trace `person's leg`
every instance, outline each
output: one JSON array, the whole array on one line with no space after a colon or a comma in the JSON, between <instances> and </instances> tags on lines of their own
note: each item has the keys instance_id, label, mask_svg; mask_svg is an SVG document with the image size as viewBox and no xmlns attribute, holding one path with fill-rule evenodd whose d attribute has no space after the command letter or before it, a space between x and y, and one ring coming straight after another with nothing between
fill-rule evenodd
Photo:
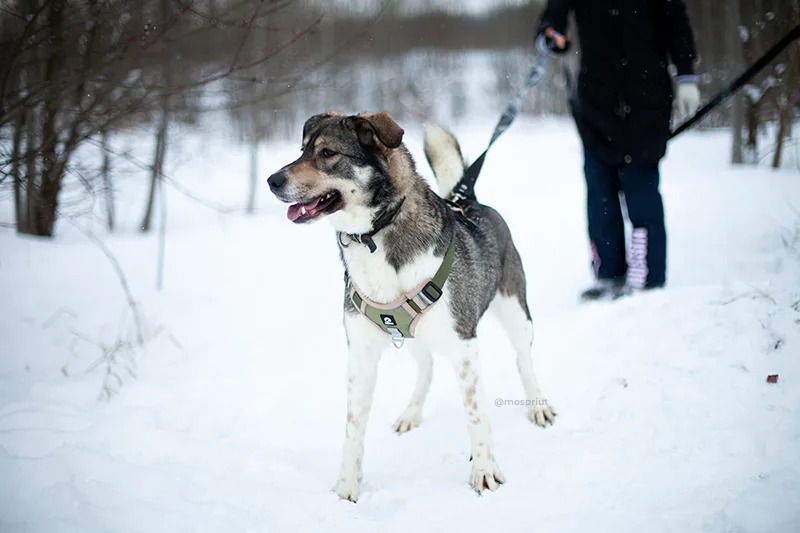
<instances>
[{"instance_id":1,"label":"person's leg","mask_svg":"<svg viewBox=\"0 0 800 533\"><path fill-rule=\"evenodd\" d=\"M625 256L624 223L619 199L620 183L617 168L606 164L589 151L585 149L585 162L584 169L587 187L587 202L588 230L591 243L595 276L600 280L623 280L626 274L627 265Z\"/></svg>"},{"instance_id":2,"label":"person's leg","mask_svg":"<svg viewBox=\"0 0 800 533\"><path fill-rule=\"evenodd\" d=\"M662 198L658 188L660 179L658 166L648 168L637 168L625 167L620 169L619 176L627 207L628 215L634 228L631 237L627 282L632 288L654 288L663 286L666 278L666 234Z\"/></svg>"}]
</instances>

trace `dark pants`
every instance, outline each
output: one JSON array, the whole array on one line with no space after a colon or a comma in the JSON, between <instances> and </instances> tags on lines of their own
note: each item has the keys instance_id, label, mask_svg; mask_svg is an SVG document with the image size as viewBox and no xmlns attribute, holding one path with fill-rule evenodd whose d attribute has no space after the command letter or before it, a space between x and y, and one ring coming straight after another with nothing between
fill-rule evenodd
<instances>
[{"instance_id":1,"label":"dark pants","mask_svg":"<svg viewBox=\"0 0 800 533\"><path fill-rule=\"evenodd\" d=\"M593 265L598 279L608 279L625 280L634 287L647 288L662 286L665 282L666 258L666 235L662 200L659 190L659 172L657 166L649 168L637 168L626 166L613 166L606 164L589 151L585 150L585 176L587 184L587 198L588 226L593 255ZM633 227L628 253L626 258L623 212L620 199L621 193L624 197L626 210Z\"/></svg>"}]
</instances>

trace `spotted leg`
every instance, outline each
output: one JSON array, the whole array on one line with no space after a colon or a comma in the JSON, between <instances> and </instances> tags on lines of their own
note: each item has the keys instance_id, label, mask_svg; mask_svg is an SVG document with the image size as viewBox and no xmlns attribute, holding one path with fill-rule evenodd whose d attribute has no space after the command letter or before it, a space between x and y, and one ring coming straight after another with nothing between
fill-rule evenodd
<instances>
[{"instance_id":1,"label":"spotted leg","mask_svg":"<svg viewBox=\"0 0 800 533\"><path fill-rule=\"evenodd\" d=\"M504 477L495 461L489 419L483 407L484 399L481 382L476 338L461 342L460 348L452 358L452 362L456 373L461 391L468 424L468 430L471 444L472 468L469 484L479 493L487 489L494 490L505 481Z\"/></svg>"}]
</instances>

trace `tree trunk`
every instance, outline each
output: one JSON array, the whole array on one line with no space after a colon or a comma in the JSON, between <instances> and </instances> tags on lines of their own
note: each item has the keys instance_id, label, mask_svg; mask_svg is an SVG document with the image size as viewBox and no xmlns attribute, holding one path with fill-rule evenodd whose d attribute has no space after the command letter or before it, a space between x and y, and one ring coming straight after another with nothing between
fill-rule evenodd
<instances>
[{"instance_id":1,"label":"tree trunk","mask_svg":"<svg viewBox=\"0 0 800 533\"><path fill-rule=\"evenodd\" d=\"M258 149L259 145L257 140L253 139L250 146L251 149L250 154L250 183L246 210L247 214L253 214L255 207L255 203L258 180Z\"/></svg>"},{"instance_id":2,"label":"tree trunk","mask_svg":"<svg viewBox=\"0 0 800 533\"><path fill-rule=\"evenodd\" d=\"M158 183L162 176L166 145L166 140L169 121L169 113L168 96L165 95L162 99L161 119L156 138L154 161L152 166L150 183L146 210L140 228L143 233L149 232L151 228L155 201L155 197Z\"/></svg>"},{"instance_id":3,"label":"tree trunk","mask_svg":"<svg viewBox=\"0 0 800 533\"><path fill-rule=\"evenodd\" d=\"M27 116L26 121L27 126L26 131L26 151L25 158L26 162L25 175L25 204L23 224L20 227L20 232L29 234L33 233L33 214L38 201L39 190L37 177L38 173L37 156L38 146L35 120L36 122L37 116L36 109L30 109L25 112Z\"/></svg>"},{"instance_id":4,"label":"tree trunk","mask_svg":"<svg viewBox=\"0 0 800 533\"><path fill-rule=\"evenodd\" d=\"M746 120L747 130L747 138L745 144L747 153L749 157L748 163L753 163L757 162L758 156L758 145L759 109L759 105L763 97L757 101L754 101L749 98L747 100Z\"/></svg>"},{"instance_id":5,"label":"tree trunk","mask_svg":"<svg viewBox=\"0 0 800 533\"><path fill-rule=\"evenodd\" d=\"M717 39L714 38L717 34L713 26L714 22L718 20L720 16L716 16L711 2L700 2L700 8L701 18L696 25L697 30L695 33L699 44L703 46L705 56L711 64L717 59L716 49ZM716 76L712 76L709 82L708 88L711 94L716 94L720 84Z\"/></svg>"},{"instance_id":6,"label":"tree trunk","mask_svg":"<svg viewBox=\"0 0 800 533\"><path fill-rule=\"evenodd\" d=\"M797 65L798 58L797 49L797 44L792 44L789 49L788 67L786 72L785 93L783 98L779 98L780 104L780 108L778 129L776 139L776 147L773 155L772 166L775 169L779 168L781 163L784 140L787 136L788 124L791 120L791 111L793 107L794 96L796 89L798 72Z\"/></svg>"},{"instance_id":7,"label":"tree trunk","mask_svg":"<svg viewBox=\"0 0 800 533\"><path fill-rule=\"evenodd\" d=\"M19 112L14 127L12 146L11 174L13 182L15 217L15 224L18 232L20 232L24 224L23 220L25 213L23 201L23 178L21 168L21 159L22 155L21 151L23 132L25 125L25 112Z\"/></svg>"},{"instance_id":8,"label":"tree trunk","mask_svg":"<svg viewBox=\"0 0 800 533\"><path fill-rule=\"evenodd\" d=\"M172 63L169 42L165 40L164 53L162 59L162 72L164 83L163 92L161 98L161 118L156 137L156 144L148 197L145 214L139 229L144 233L150 232L158 180L163 179L163 169L166 151L168 127L170 120L170 91L172 87ZM170 15L170 0L161 0L160 4L162 24L167 26Z\"/></svg>"},{"instance_id":9,"label":"tree trunk","mask_svg":"<svg viewBox=\"0 0 800 533\"><path fill-rule=\"evenodd\" d=\"M733 97L732 114L732 141L731 164L740 164L744 163L743 139L744 126L745 98L742 94L738 94Z\"/></svg>"},{"instance_id":10,"label":"tree trunk","mask_svg":"<svg viewBox=\"0 0 800 533\"><path fill-rule=\"evenodd\" d=\"M733 0L730 4L730 8L726 10L728 17L728 49L735 71L739 71L744 66L743 45L740 34L738 30L739 26L742 22L739 0ZM732 125L732 144L731 163L736 164L740 164L744 161L742 141L743 129L743 123L745 108L745 97L741 94L736 94L733 99L731 123Z\"/></svg>"},{"instance_id":11,"label":"tree trunk","mask_svg":"<svg viewBox=\"0 0 800 533\"><path fill-rule=\"evenodd\" d=\"M29 128L28 148L27 203L28 208L26 225L22 232L42 236L52 236L58 207L58 199L66 164L58 153L58 147L60 134L58 122L63 93L60 73L63 72L64 52L63 31L65 0L52 0L47 9L48 55L44 64L43 78L48 82L43 106L40 113L31 115L41 121L40 135L36 135L36 124ZM37 139L40 143L37 150L34 149Z\"/></svg>"},{"instance_id":12,"label":"tree trunk","mask_svg":"<svg viewBox=\"0 0 800 533\"><path fill-rule=\"evenodd\" d=\"M103 153L103 158L101 170L103 185L106 213L107 226L109 231L113 232L115 228L115 216L114 193L110 172L111 168L110 156L108 150L108 135L105 129L101 133L101 141Z\"/></svg>"}]
</instances>

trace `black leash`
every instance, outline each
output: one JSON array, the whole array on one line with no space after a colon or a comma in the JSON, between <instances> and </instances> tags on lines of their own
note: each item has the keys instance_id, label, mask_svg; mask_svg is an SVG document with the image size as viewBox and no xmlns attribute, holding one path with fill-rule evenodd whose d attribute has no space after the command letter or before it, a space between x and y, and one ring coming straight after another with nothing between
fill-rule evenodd
<instances>
[{"instance_id":1,"label":"black leash","mask_svg":"<svg viewBox=\"0 0 800 533\"><path fill-rule=\"evenodd\" d=\"M487 153L494 142L507 130L518 114L525 93L543 79L546 72L549 58L546 54L541 54L525 82L508 105L496 126L488 145L481 155L470 165L454 188L449 201L462 208L469 201L474 200L474 185L481 171Z\"/></svg>"},{"instance_id":2,"label":"black leash","mask_svg":"<svg viewBox=\"0 0 800 533\"><path fill-rule=\"evenodd\" d=\"M677 127L670 135L671 139L682 133L687 129L694 125L712 110L744 85L749 81L791 43L800 37L800 24L790 31L755 62L743 73L730 84L721 91L690 118Z\"/></svg>"}]
</instances>

